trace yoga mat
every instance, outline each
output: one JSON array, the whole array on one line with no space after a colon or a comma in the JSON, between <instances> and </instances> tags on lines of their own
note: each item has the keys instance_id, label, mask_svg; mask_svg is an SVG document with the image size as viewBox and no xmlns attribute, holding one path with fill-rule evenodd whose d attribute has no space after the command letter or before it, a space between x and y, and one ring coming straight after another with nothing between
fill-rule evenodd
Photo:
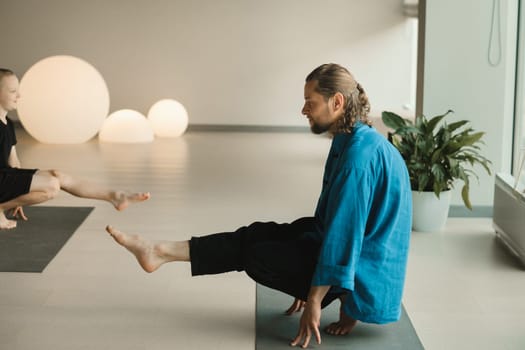
<instances>
[{"instance_id":1,"label":"yoga mat","mask_svg":"<svg viewBox=\"0 0 525 350\"><path fill-rule=\"evenodd\" d=\"M17 220L17 228L9 230L0 230L0 272L42 272L49 263L90 213L94 207L58 207L35 206L23 208L29 221Z\"/></svg>"},{"instance_id":2,"label":"yoga mat","mask_svg":"<svg viewBox=\"0 0 525 350\"><path fill-rule=\"evenodd\" d=\"M367 324L359 322L348 336L334 336L326 334L323 330L329 323L339 320L339 301L337 300L323 310L321 318L321 345L318 345L313 336L308 348L331 349L390 350L416 350L424 349L418 337L404 308L403 307L401 319L397 322L384 325ZM283 312L293 303L293 298L287 295L258 284L256 292L257 299L256 304L256 350L263 350L294 349L289 346L290 342L297 334L301 312L287 317Z\"/></svg>"}]
</instances>

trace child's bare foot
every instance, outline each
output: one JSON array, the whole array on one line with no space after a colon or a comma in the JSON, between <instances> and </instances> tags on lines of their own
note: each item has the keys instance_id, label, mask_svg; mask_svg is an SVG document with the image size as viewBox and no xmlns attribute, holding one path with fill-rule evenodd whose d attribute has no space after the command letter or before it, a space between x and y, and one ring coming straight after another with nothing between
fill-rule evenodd
<instances>
[{"instance_id":1,"label":"child's bare foot","mask_svg":"<svg viewBox=\"0 0 525 350\"><path fill-rule=\"evenodd\" d=\"M0 230L4 230L16 228L17 224L18 223L14 220L8 220L3 211L0 211Z\"/></svg>"},{"instance_id":2,"label":"child's bare foot","mask_svg":"<svg viewBox=\"0 0 525 350\"><path fill-rule=\"evenodd\" d=\"M148 192L134 193L130 193L122 191L117 191L112 193L111 202L117 210L121 211L127 208L131 202L132 203L141 202L150 199L150 193Z\"/></svg>"},{"instance_id":3,"label":"child's bare foot","mask_svg":"<svg viewBox=\"0 0 525 350\"><path fill-rule=\"evenodd\" d=\"M148 241L137 235L129 235L116 229L111 226L107 226L106 230L114 239L118 243L124 247L134 255L138 261L140 265L145 271L150 273L156 270L165 262L166 262L155 243Z\"/></svg>"}]
</instances>

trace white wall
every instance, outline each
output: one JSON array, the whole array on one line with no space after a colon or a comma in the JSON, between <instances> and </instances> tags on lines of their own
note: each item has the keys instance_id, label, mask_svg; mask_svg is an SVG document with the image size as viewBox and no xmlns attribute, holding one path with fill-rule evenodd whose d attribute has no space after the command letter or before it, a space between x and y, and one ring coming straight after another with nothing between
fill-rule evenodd
<instances>
[{"instance_id":1,"label":"white wall","mask_svg":"<svg viewBox=\"0 0 525 350\"><path fill-rule=\"evenodd\" d=\"M1 1L2 44L0 65L14 69L20 76L33 64L44 57L60 54L72 55L85 59L96 67L105 78L110 91L111 111L129 107L145 113L154 102L162 98L176 98L188 108L191 124L215 124L304 126L306 122L300 116L305 75L321 63L336 62L347 66L367 90L376 114L385 109L400 111L403 105L413 102L413 63L414 28L403 15L402 0L219 0L45 0Z\"/></svg>"},{"instance_id":2,"label":"white wall","mask_svg":"<svg viewBox=\"0 0 525 350\"><path fill-rule=\"evenodd\" d=\"M488 60L489 40L491 28L493 0L427 0L426 25L425 70L423 112L426 116L432 116L450 109L455 110L455 116L449 120L467 119L471 121L471 126L477 131L486 131L482 153L493 162L492 169L496 172L502 171L510 172L512 141L512 129L517 17L517 0L501 0L501 62L495 66L491 66ZM471 200L474 206L492 205L494 186L494 176L489 176L481 169L476 169L481 178L479 186L475 179L471 185ZM459 183L452 203L462 205L460 194L461 187ZM497 50L497 26L493 32L493 50ZM492 58L497 57L496 52L492 50Z\"/></svg>"}]
</instances>

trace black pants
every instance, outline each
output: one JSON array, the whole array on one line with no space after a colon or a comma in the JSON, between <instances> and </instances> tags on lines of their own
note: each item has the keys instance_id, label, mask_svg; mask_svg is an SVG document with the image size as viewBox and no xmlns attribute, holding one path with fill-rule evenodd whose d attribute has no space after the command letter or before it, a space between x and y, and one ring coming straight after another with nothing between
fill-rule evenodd
<instances>
[{"instance_id":1,"label":"black pants","mask_svg":"<svg viewBox=\"0 0 525 350\"><path fill-rule=\"evenodd\" d=\"M30 188L34 174L36 173L37 169L6 168L2 168L4 169L0 169L0 203L4 203L30 192Z\"/></svg>"},{"instance_id":2,"label":"black pants","mask_svg":"<svg viewBox=\"0 0 525 350\"><path fill-rule=\"evenodd\" d=\"M193 237L190 241L190 250L191 270L193 276L222 273L232 271L244 271L255 281L270 288L275 289L305 301L310 288L311 280L317 262L320 246L320 242L312 236L311 232L317 232L315 217L304 217L291 223L279 224L272 222L256 222L248 226L242 227L233 232L218 233L200 237ZM327 305L339 295L329 292L323 301L323 307Z\"/></svg>"}]
</instances>

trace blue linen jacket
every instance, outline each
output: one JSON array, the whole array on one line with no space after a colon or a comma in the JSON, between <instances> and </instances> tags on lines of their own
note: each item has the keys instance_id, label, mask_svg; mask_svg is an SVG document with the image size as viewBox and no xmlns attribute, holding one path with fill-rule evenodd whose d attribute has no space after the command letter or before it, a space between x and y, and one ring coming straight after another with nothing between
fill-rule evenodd
<instances>
[{"instance_id":1,"label":"blue linen jacket","mask_svg":"<svg viewBox=\"0 0 525 350\"><path fill-rule=\"evenodd\" d=\"M312 280L312 286L328 285L348 291L343 310L347 315L355 319L371 323L386 323L398 320L401 313L401 301L405 277L411 229L412 213L411 191L408 172L405 163L397 149L383 136L370 126L358 123L350 134L338 134L334 137L325 167L322 190L318 202L315 215L320 225L320 237L322 241L319 259Z\"/></svg>"}]
</instances>

